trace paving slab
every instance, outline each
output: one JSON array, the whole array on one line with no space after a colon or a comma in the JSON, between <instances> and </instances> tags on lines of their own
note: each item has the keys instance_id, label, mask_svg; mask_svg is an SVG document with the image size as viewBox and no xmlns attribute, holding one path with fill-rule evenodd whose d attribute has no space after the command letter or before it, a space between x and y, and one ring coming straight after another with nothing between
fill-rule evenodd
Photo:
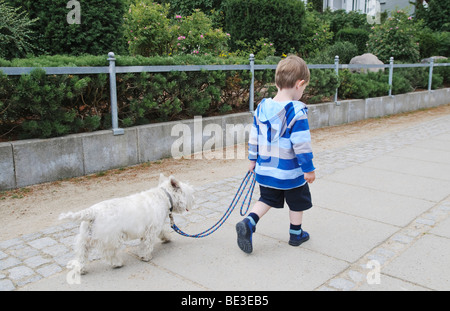
<instances>
[{"instance_id":1,"label":"paving slab","mask_svg":"<svg viewBox=\"0 0 450 311\"><path fill-rule=\"evenodd\" d=\"M353 185L366 187L384 192L397 194L413 198L437 202L445 198L448 194L450 187L450 181L444 181L440 179L423 177L379 169L371 168L360 165L354 166L323 178L325 179Z\"/></svg>"},{"instance_id":2,"label":"paving slab","mask_svg":"<svg viewBox=\"0 0 450 311\"><path fill-rule=\"evenodd\" d=\"M450 133L445 133L443 134L434 136L433 139L437 140L441 140L450 142ZM438 146L439 149L442 146ZM447 147L446 149L448 149Z\"/></svg>"},{"instance_id":3,"label":"paving slab","mask_svg":"<svg viewBox=\"0 0 450 311\"><path fill-rule=\"evenodd\" d=\"M424 148L432 150L438 150L443 151L450 152L450 135L440 135L432 138L428 140L422 141L421 142L419 147Z\"/></svg>"},{"instance_id":4,"label":"paving slab","mask_svg":"<svg viewBox=\"0 0 450 311\"><path fill-rule=\"evenodd\" d=\"M385 156L366 162L361 165L368 167L385 170L391 171L395 171L401 173L408 174L412 176L417 176L424 177L441 179L446 181L450 181L450 164L436 162L430 161L424 158L419 161L415 159L406 158L397 156L389 155L390 156Z\"/></svg>"},{"instance_id":5,"label":"paving slab","mask_svg":"<svg viewBox=\"0 0 450 311\"><path fill-rule=\"evenodd\" d=\"M450 239L430 234L428 234L420 239L402 254L384 268L381 273L417 284L419 284L433 290L446 291L450 289L450 282L448 266L450 262Z\"/></svg>"},{"instance_id":6,"label":"paving slab","mask_svg":"<svg viewBox=\"0 0 450 311\"><path fill-rule=\"evenodd\" d=\"M345 261L349 263L355 261L374 247L385 240L391 235L399 229L394 226L343 213L315 206L304 213L302 228L310 234L310 240L301 246L305 248L322 254L327 256ZM288 208L281 210L270 210L268 215L259 221L257 231L264 236L268 236L287 243L289 236L289 227ZM258 247L258 241L256 236L254 239L254 248Z\"/></svg>"},{"instance_id":7,"label":"paving slab","mask_svg":"<svg viewBox=\"0 0 450 311\"><path fill-rule=\"evenodd\" d=\"M166 291L187 290L192 291L205 290L205 288L190 281L173 274L172 272L159 267L155 264L142 262L131 254L123 252L124 266L119 269L113 269L99 260L89 263L89 273L81 276L78 280L70 275L70 270L66 269L62 272L22 288L22 290L27 291L100 291L104 290L111 291L133 291L137 290L162 291Z\"/></svg>"},{"instance_id":8,"label":"paving slab","mask_svg":"<svg viewBox=\"0 0 450 311\"><path fill-rule=\"evenodd\" d=\"M236 247L236 236L234 224L228 224L212 236L201 241L193 239L186 241L181 241L161 250L154 262L188 279L193 280L212 290L249 290L253 289L264 290L312 290L346 267L346 262L300 247L295 248L288 245L286 239L280 240L271 238L264 235L254 234L255 241L254 252L250 255L245 254Z\"/></svg>"},{"instance_id":9,"label":"paving slab","mask_svg":"<svg viewBox=\"0 0 450 311\"><path fill-rule=\"evenodd\" d=\"M430 291L430 289L413 283L396 278L383 274L382 273L380 277L380 281L378 284L374 283L368 284L370 283L366 282L357 290L362 291Z\"/></svg>"},{"instance_id":10,"label":"paving slab","mask_svg":"<svg viewBox=\"0 0 450 311\"><path fill-rule=\"evenodd\" d=\"M409 197L393 193L384 192L380 190L372 189L355 185L343 184L339 182L325 179L321 179L311 186L311 190L314 194L314 202L315 206L325 207L334 211L348 214L396 226L405 226L418 216L433 206L434 203L426 200Z\"/></svg>"},{"instance_id":11,"label":"paving slab","mask_svg":"<svg viewBox=\"0 0 450 311\"><path fill-rule=\"evenodd\" d=\"M430 231L432 234L450 239L450 217L433 227Z\"/></svg>"},{"instance_id":12,"label":"paving slab","mask_svg":"<svg viewBox=\"0 0 450 311\"><path fill-rule=\"evenodd\" d=\"M450 151L442 150L447 148L446 146L450 145L450 142L438 140L436 140L435 144L435 148L426 147L422 147L419 143L415 144L397 151L395 155L405 157L403 158L413 159L419 162L418 165L423 161L439 163L444 164L450 164Z\"/></svg>"}]
</instances>

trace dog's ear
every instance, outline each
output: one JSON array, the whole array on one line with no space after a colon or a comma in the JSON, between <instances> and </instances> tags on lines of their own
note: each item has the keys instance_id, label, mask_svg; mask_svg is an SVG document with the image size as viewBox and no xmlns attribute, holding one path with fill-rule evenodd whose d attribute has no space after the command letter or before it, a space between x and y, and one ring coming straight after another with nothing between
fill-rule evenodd
<instances>
[{"instance_id":1,"label":"dog's ear","mask_svg":"<svg viewBox=\"0 0 450 311\"><path fill-rule=\"evenodd\" d=\"M159 183L158 184L160 185L167 179L162 172L161 174L160 172Z\"/></svg>"},{"instance_id":2,"label":"dog's ear","mask_svg":"<svg viewBox=\"0 0 450 311\"><path fill-rule=\"evenodd\" d=\"M169 177L169 178L171 186L176 190L180 188L180 185L178 181L172 176Z\"/></svg>"}]
</instances>

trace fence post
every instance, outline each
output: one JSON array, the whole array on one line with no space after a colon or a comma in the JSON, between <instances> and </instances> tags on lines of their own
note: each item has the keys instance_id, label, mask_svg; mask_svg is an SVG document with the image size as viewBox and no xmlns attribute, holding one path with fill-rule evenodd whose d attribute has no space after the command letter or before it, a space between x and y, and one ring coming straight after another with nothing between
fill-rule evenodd
<instances>
[{"instance_id":1,"label":"fence post","mask_svg":"<svg viewBox=\"0 0 450 311\"><path fill-rule=\"evenodd\" d=\"M392 57L390 57L389 74L389 96L393 97L392 96L392 88L393 82L392 84L393 78L394 61L394 58Z\"/></svg>"},{"instance_id":2,"label":"fence post","mask_svg":"<svg viewBox=\"0 0 450 311\"><path fill-rule=\"evenodd\" d=\"M337 54L335 57L335 70L336 76L339 76L339 57ZM336 105L340 105L340 103L338 103L338 86L336 89L334 101Z\"/></svg>"},{"instance_id":3,"label":"fence post","mask_svg":"<svg viewBox=\"0 0 450 311\"><path fill-rule=\"evenodd\" d=\"M124 134L124 130L118 127L118 115L117 100L116 77L115 60L115 55L113 52L109 52L108 55L109 67L110 89L111 107L112 123L112 127L113 135L120 135Z\"/></svg>"},{"instance_id":4,"label":"fence post","mask_svg":"<svg viewBox=\"0 0 450 311\"><path fill-rule=\"evenodd\" d=\"M430 62L429 77L428 87L428 91L431 92L432 84L433 67L434 65L434 58L431 58Z\"/></svg>"},{"instance_id":5,"label":"fence post","mask_svg":"<svg viewBox=\"0 0 450 311\"><path fill-rule=\"evenodd\" d=\"M254 84L255 80L254 75L254 63L255 59L254 54L250 54L250 55L249 59L250 63L251 81L249 95L249 111L253 113L254 111Z\"/></svg>"}]
</instances>

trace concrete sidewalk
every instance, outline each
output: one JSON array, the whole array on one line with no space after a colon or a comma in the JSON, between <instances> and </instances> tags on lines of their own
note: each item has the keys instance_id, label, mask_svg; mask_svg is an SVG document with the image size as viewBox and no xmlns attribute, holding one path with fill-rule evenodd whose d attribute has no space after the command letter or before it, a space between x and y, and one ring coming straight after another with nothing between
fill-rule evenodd
<instances>
[{"instance_id":1,"label":"concrete sidewalk","mask_svg":"<svg viewBox=\"0 0 450 311\"><path fill-rule=\"evenodd\" d=\"M113 269L98 260L88 264L89 273L80 277L80 284L68 284L66 277L70 271L65 266L73 257L71 244L78 229L75 223L66 223L32 234L0 242L0 290L252 290L450 290L450 116L443 117L338 149L315 154L317 181L311 185L314 207L304 215L303 229L310 233L311 239L299 247L288 246L289 230L288 209L272 210L259 222L253 238L255 251L248 256L236 246L235 223L243 219L236 209L222 227L209 237L198 239L187 238L171 232L172 243L156 245L152 262L140 262L133 254L133 241L124 248L125 267ZM197 233L207 229L220 218L229 205L245 173L197 188L198 208L185 217L176 218L177 225L187 233ZM258 199L258 190L253 196Z\"/></svg>"}]
</instances>

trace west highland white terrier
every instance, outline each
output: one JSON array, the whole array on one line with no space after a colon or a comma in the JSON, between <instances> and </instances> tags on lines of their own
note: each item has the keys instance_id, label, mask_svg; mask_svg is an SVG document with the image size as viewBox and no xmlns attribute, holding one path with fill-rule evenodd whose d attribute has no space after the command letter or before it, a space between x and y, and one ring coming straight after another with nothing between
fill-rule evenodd
<instances>
[{"instance_id":1,"label":"west highland white terrier","mask_svg":"<svg viewBox=\"0 0 450 311\"><path fill-rule=\"evenodd\" d=\"M194 204L194 189L189 185L178 181L172 176L166 177L161 173L159 181L159 185L155 188L125 197L112 199L101 202L81 211L61 214L59 219L69 219L77 221L81 221L80 230L75 243L75 252L82 274L86 273L85 267L90 248L97 248L103 259L116 268L122 266L123 262L119 255L119 249L124 241L141 238L139 256L142 261L151 261L153 248L159 236L163 243L169 242L169 237L163 227L168 216L172 213L182 213L192 208Z\"/></svg>"}]
</instances>

